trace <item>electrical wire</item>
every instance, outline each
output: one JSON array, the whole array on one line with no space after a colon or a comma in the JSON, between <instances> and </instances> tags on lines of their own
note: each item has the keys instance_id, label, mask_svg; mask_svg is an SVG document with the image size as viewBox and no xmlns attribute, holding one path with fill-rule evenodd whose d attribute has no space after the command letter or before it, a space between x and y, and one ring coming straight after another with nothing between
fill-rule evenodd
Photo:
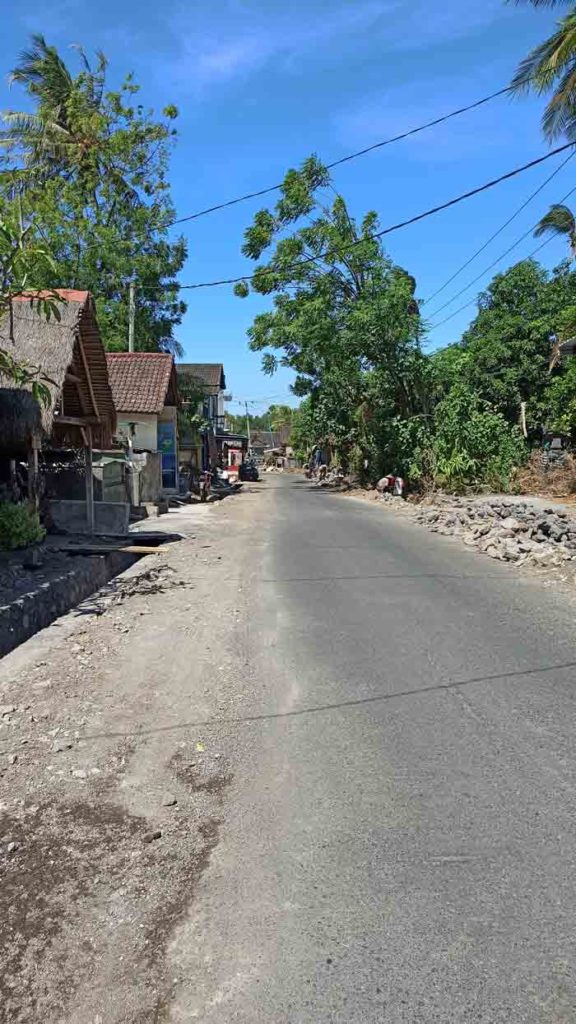
<instances>
[{"instance_id":1,"label":"electrical wire","mask_svg":"<svg viewBox=\"0 0 576 1024\"><path fill-rule=\"evenodd\" d=\"M501 96L510 93L513 89L512 85L500 89L467 105L454 110L423 124L381 141L326 164L327 169L331 169L412 136L484 105ZM172 221L167 226L171 226L197 219L222 209L228 208L243 202L269 194L280 189L283 183L279 183L212 206Z\"/></svg>"},{"instance_id":2,"label":"electrical wire","mask_svg":"<svg viewBox=\"0 0 576 1024\"><path fill-rule=\"evenodd\" d=\"M389 234L416 223L456 205L528 170L543 163L558 154L572 148L574 143L570 141L537 158L479 186L414 216L387 227L378 232L367 235L350 244L351 249L363 244L367 241L379 239ZM237 284L254 280L257 274L249 274L237 277L190 284L182 284L176 283L164 286L142 287L138 291L192 290ZM324 258L332 253L329 249L315 256L307 257L283 268L284 272L299 268Z\"/></svg>"},{"instance_id":3,"label":"electrical wire","mask_svg":"<svg viewBox=\"0 0 576 1024\"><path fill-rule=\"evenodd\" d=\"M439 328L451 320L464 310L475 304L477 302L477 298L473 298L461 306L447 317L435 324L429 325L429 329L432 330ZM526 260L531 259L547 245L553 240L553 236L548 238L524 258ZM514 244L518 244L527 236L525 235ZM498 259L502 259L505 254Z\"/></svg>"},{"instance_id":4,"label":"electrical wire","mask_svg":"<svg viewBox=\"0 0 576 1024\"><path fill-rule=\"evenodd\" d=\"M423 301L429 303L440 294L453 281L503 232L546 186L566 165L575 155L576 155L573 150L560 164L545 180L515 211L487 241L478 249L431 295Z\"/></svg>"},{"instance_id":5,"label":"electrical wire","mask_svg":"<svg viewBox=\"0 0 576 1024\"><path fill-rule=\"evenodd\" d=\"M329 170L380 149L410 137L484 105L501 96L508 94L514 90L514 86L510 85L498 90L469 104L449 112L432 120L342 157L325 165ZM165 228L169 228L175 225L197 219L222 209L228 208L248 200L269 194L280 189L283 183L273 185L212 206L189 215L166 222ZM85 246L84 250L100 246L102 242L98 241Z\"/></svg>"},{"instance_id":6,"label":"electrical wire","mask_svg":"<svg viewBox=\"0 0 576 1024\"><path fill-rule=\"evenodd\" d=\"M500 89L465 106L456 109L448 113L416 127L376 143L331 162L325 165L329 170L380 149L410 137L484 105L501 96L510 93L513 89L512 85ZM200 218L216 211L230 207L254 198L269 194L280 189L283 183L279 183L212 206L192 214L169 221L165 224L166 228ZM85 245L84 249L88 249L101 246L101 241Z\"/></svg>"},{"instance_id":7,"label":"electrical wire","mask_svg":"<svg viewBox=\"0 0 576 1024\"><path fill-rule=\"evenodd\" d=\"M528 237L532 234L540 222L536 222L499 256L480 273L458 292L437 309L434 313L430 314L432 318L436 316L455 301L471 287L479 281L487 273ZM576 190L576 185L566 193L559 202L559 205L565 202Z\"/></svg>"}]
</instances>

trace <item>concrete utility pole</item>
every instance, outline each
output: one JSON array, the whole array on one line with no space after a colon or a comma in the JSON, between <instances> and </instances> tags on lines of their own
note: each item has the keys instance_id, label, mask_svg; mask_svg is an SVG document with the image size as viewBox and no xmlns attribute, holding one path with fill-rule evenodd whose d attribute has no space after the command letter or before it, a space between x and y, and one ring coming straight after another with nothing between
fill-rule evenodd
<instances>
[{"instance_id":1,"label":"concrete utility pole","mask_svg":"<svg viewBox=\"0 0 576 1024\"><path fill-rule=\"evenodd\" d=\"M135 316L135 283L133 279L129 285L129 316L128 339L128 352L134 352L134 338Z\"/></svg>"},{"instance_id":2,"label":"concrete utility pole","mask_svg":"<svg viewBox=\"0 0 576 1024\"><path fill-rule=\"evenodd\" d=\"M247 429L248 443L248 449L250 449L251 445L250 424L248 408L248 403L246 400L245 404L246 418Z\"/></svg>"}]
</instances>

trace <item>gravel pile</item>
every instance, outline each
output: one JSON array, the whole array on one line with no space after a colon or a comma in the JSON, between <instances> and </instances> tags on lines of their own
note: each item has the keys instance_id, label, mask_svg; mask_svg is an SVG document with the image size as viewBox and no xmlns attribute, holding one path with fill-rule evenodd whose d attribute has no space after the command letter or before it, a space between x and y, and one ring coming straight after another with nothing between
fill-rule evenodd
<instances>
[{"instance_id":1,"label":"gravel pile","mask_svg":"<svg viewBox=\"0 0 576 1024\"><path fill-rule=\"evenodd\" d=\"M471 503L463 499L451 498L445 505L426 507L420 506L412 512L414 520L424 525L433 532L448 536L459 536L464 543L496 559L522 564L527 563L544 567L557 567L576 557L576 521L563 511L552 508L540 510L527 503L521 503L492 500Z\"/></svg>"}]
</instances>

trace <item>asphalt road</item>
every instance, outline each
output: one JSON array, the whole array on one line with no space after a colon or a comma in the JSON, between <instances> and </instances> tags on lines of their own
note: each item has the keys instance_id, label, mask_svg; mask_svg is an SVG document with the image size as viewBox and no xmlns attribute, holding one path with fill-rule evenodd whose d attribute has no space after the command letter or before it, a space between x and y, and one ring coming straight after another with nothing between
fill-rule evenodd
<instances>
[{"instance_id":1,"label":"asphalt road","mask_svg":"<svg viewBox=\"0 0 576 1024\"><path fill-rule=\"evenodd\" d=\"M171 945L174 969L187 980L170 1010L171 1022L273 1024L402 1022L563 1024L576 1021L576 910L574 702L576 676L575 603L570 597L369 504L332 495L291 476L265 480L260 524L253 537L251 613L243 637L245 708L258 719L229 728L245 766L227 803L222 839L194 901L192 917Z\"/></svg>"}]
</instances>

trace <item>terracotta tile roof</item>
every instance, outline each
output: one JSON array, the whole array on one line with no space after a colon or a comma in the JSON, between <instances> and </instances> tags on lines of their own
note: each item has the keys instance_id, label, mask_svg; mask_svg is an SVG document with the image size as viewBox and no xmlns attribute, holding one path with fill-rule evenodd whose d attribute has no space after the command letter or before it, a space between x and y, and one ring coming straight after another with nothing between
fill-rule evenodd
<instances>
[{"instance_id":1,"label":"terracotta tile roof","mask_svg":"<svg viewBox=\"0 0 576 1024\"><path fill-rule=\"evenodd\" d=\"M30 291L22 294L13 296L13 301L24 301L28 302L39 298L46 298L51 296L55 293L68 302L77 302L85 304L90 294L87 290L56 288L52 290Z\"/></svg>"},{"instance_id":2,"label":"terracotta tile roof","mask_svg":"<svg viewBox=\"0 0 576 1024\"><path fill-rule=\"evenodd\" d=\"M164 405L177 403L173 356L168 353L153 352L107 353L108 372L115 406L119 413L160 413Z\"/></svg>"},{"instance_id":3,"label":"terracotta tile roof","mask_svg":"<svg viewBox=\"0 0 576 1024\"><path fill-rule=\"evenodd\" d=\"M215 394L226 387L223 364L219 363L214 364L192 363L180 363L176 365L176 369L179 374L190 376L195 378L200 381L205 385L207 394Z\"/></svg>"}]
</instances>

